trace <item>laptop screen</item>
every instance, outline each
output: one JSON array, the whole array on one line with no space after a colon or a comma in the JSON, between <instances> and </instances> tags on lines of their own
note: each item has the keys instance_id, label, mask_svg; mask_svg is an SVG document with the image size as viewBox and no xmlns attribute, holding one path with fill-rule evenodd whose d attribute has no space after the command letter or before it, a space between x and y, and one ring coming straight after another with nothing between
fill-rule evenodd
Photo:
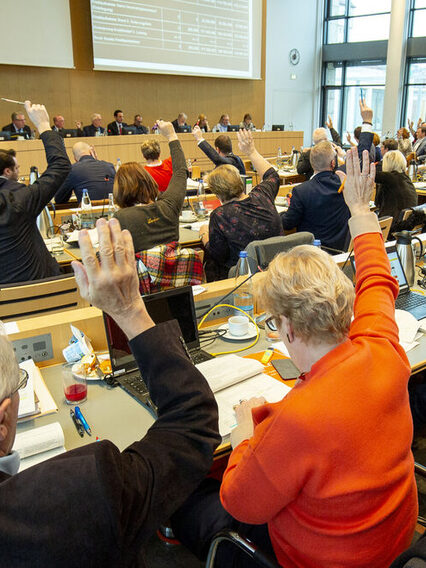
<instances>
[{"instance_id":1,"label":"laptop screen","mask_svg":"<svg viewBox=\"0 0 426 568\"><path fill-rule=\"evenodd\" d=\"M190 350L199 347L199 338L195 313L195 306L191 286L185 286L144 296L144 301L148 312L155 323L160 323L176 319L178 322L187 347ZM117 371L123 369L127 371L136 368L136 363L124 333L111 317L104 313L104 318L106 334L111 360L113 371Z\"/></svg>"},{"instance_id":2,"label":"laptop screen","mask_svg":"<svg viewBox=\"0 0 426 568\"><path fill-rule=\"evenodd\" d=\"M401 291L409 290L409 287L398 253L396 248L397 247L393 246L386 249L391 268L391 273L393 277L397 279Z\"/></svg>"}]
</instances>

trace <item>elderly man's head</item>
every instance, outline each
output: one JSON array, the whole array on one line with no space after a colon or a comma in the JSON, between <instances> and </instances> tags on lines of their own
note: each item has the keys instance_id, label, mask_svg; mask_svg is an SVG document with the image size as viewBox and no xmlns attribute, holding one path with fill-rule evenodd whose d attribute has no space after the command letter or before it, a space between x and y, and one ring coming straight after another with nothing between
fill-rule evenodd
<instances>
[{"instance_id":1,"label":"elderly man's head","mask_svg":"<svg viewBox=\"0 0 426 568\"><path fill-rule=\"evenodd\" d=\"M59 129L63 129L64 127L64 118L62 115L58 115L53 117L53 122L55 127Z\"/></svg>"},{"instance_id":2,"label":"elderly man's head","mask_svg":"<svg viewBox=\"0 0 426 568\"><path fill-rule=\"evenodd\" d=\"M0 335L0 458L9 454L14 443L19 403L19 399L18 388L20 380L20 373L12 345L5 335Z\"/></svg>"},{"instance_id":3,"label":"elderly man's head","mask_svg":"<svg viewBox=\"0 0 426 568\"><path fill-rule=\"evenodd\" d=\"M96 128L99 128L101 125L102 120L102 116L100 114L96 113L93 113L91 117L91 121L92 125Z\"/></svg>"},{"instance_id":4,"label":"elderly man's head","mask_svg":"<svg viewBox=\"0 0 426 568\"><path fill-rule=\"evenodd\" d=\"M12 121L16 128L19 130L25 126L25 116L23 113L19 112L13 112L11 116Z\"/></svg>"},{"instance_id":5,"label":"elderly man's head","mask_svg":"<svg viewBox=\"0 0 426 568\"><path fill-rule=\"evenodd\" d=\"M178 124L182 126L186 124L187 116L185 113L181 112L178 116L177 119Z\"/></svg>"},{"instance_id":6,"label":"elderly man's head","mask_svg":"<svg viewBox=\"0 0 426 568\"><path fill-rule=\"evenodd\" d=\"M81 158L82 156L87 155L91 155L91 146L86 143L81 141L74 144L72 149L74 157L77 163Z\"/></svg>"},{"instance_id":7,"label":"elderly man's head","mask_svg":"<svg viewBox=\"0 0 426 568\"><path fill-rule=\"evenodd\" d=\"M316 129L315 129L313 133L313 141L314 145L318 144L320 142L329 140L328 139L327 132L325 128L321 127Z\"/></svg>"},{"instance_id":8,"label":"elderly man's head","mask_svg":"<svg viewBox=\"0 0 426 568\"><path fill-rule=\"evenodd\" d=\"M312 148L310 152L310 162L314 172L331 171L335 167L336 163L336 153L331 142L327 141L321 141Z\"/></svg>"}]
</instances>

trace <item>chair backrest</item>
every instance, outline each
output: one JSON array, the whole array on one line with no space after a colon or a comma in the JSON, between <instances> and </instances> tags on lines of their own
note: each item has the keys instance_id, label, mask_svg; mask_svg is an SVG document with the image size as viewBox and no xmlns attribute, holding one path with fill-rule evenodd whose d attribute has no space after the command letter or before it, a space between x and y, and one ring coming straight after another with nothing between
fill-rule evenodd
<instances>
[{"instance_id":1,"label":"chair backrest","mask_svg":"<svg viewBox=\"0 0 426 568\"><path fill-rule=\"evenodd\" d=\"M29 282L4 285L0 286L0 320L5 321L16 320L89 306L89 303L84 300L79 294L74 275L61 276Z\"/></svg>"},{"instance_id":2,"label":"chair backrest","mask_svg":"<svg viewBox=\"0 0 426 568\"><path fill-rule=\"evenodd\" d=\"M296 246L304 244L312 244L314 240L313 234L309 232L299 232L288 235L275 237L271 237L267 239L253 241L247 245L246 249L248 256L250 268L252 272L256 272L259 266L263 269L267 267L274 257L281 252L285 252ZM236 265L229 270L228 277L234 277L236 272Z\"/></svg>"},{"instance_id":3,"label":"chair backrest","mask_svg":"<svg viewBox=\"0 0 426 568\"><path fill-rule=\"evenodd\" d=\"M379 218L379 223L382 233L384 241L386 241L388 237L393 221L393 217L391 216L386 216ZM348 246L347 250L352 252L353 248L353 239L351 239Z\"/></svg>"},{"instance_id":4,"label":"chair backrest","mask_svg":"<svg viewBox=\"0 0 426 568\"><path fill-rule=\"evenodd\" d=\"M206 562L206 568L214 568L217 550L219 545L223 542L228 542L240 550L258 566L264 568L279 568L279 565L277 561L264 552L252 542L235 531L228 529L223 529L214 536L210 545Z\"/></svg>"},{"instance_id":5,"label":"chair backrest","mask_svg":"<svg viewBox=\"0 0 426 568\"><path fill-rule=\"evenodd\" d=\"M181 248L178 242L175 241L170 243L157 246L147 250L136 253L137 267L141 294L147 294L164 290L175 287L200 284L203 279L203 264L201 258L194 249L186 248Z\"/></svg>"}]
</instances>

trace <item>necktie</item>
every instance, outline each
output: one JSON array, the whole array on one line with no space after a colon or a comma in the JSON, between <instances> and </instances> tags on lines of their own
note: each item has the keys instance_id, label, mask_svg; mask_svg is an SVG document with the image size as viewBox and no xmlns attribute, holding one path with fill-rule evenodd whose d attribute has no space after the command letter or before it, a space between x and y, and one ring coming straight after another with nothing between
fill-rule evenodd
<instances>
[{"instance_id":1,"label":"necktie","mask_svg":"<svg viewBox=\"0 0 426 568\"><path fill-rule=\"evenodd\" d=\"M119 134L122 135L122 127L120 123L119 128Z\"/></svg>"}]
</instances>

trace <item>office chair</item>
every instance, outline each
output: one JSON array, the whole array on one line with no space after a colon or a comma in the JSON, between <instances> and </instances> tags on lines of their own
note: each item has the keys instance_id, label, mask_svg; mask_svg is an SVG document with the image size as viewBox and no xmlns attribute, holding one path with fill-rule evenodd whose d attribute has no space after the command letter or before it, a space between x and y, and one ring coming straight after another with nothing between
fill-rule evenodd
<instances>
[{"instance_id":1,"label":"office chair","mask_svg":"<svg viewBox=\"0 0 426 568\"><path fill-rule=\"evenodd\" d=\"M224 529L217 533L212 540L208 553L206 564L206 568L214 568L215 561L218 547L222 542L227 541L241 550L259 566L265 568L279 568L279 564L267 554L263 552L253 543L235 531Z\"/></svg>"},{"instance_id":2,"label":"office chair","mask_svg":"<svg viewBox=\"0 0 426 568\"><path fill-rule=\"evenodd\" d=\"M304 244L312 244L314 240L313 234L309 232L299 232L288 235L268 238L268 239L252 241L245 249L247 251L250 269L253 273L258 271L258 267L265 270L275 256L281 252L285 252L296 246ZM229 278L234 277L236 273L236 266L230 268L228 275Z\"/></svg>"}]
</instances>

